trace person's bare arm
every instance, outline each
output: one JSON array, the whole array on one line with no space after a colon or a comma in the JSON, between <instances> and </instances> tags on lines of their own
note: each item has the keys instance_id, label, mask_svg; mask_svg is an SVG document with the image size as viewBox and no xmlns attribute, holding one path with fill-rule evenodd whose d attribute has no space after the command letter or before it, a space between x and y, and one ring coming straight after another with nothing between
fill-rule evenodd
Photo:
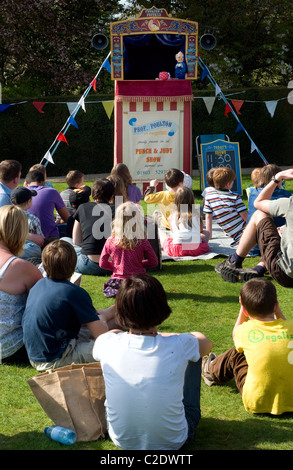
<instances>
[{"instance_id":1,"label":"person's bare arm","mask_svg":"<svg viewBox=\"0 0 293 470\"><path fill-rule=\"evenodd\" d=\"M255 208L269 214L269 205L272 195L278 184L273 181L271 181L260 193L256 199L254 203ZM277 173L274 177L276 181L280 181L289 179L293 179L293 169L289 169Z\"/></svg>"},{"instance_id":2,"label":"person's bare arm","mask_svg":"<svg viewBox=\"0 0 293 470\"><path fill-rule=\"evenodd\" d=\"M61 218L64 222L68 222L67 221L70 216L70 214L67 208L65 206L63 207L57 211Z\"/></svg>"},{"instance_id":3,"label":"person's bare arm","mask_svg":"<svg viewBox=\"0 0 293 470\"><path fill-rule=\"evenodd\" d=\"M213 215L212 213L208 213L207 215L206 213L206 227L205 227L208 238L208 240L207 241L211 239L212 237L212 225Z\"/></svg>"},{"instance_id":4,"label":"person's bare arm","mask_svg":"<svg viewBox=\"0 0 293 470\"><path fill-rule=\"evenodd\" d=\"M81 246L83 241L81 228L80 223L76 220L75 220L72 233L73 244L76 245Z\"/></svg>"}]
</instances>

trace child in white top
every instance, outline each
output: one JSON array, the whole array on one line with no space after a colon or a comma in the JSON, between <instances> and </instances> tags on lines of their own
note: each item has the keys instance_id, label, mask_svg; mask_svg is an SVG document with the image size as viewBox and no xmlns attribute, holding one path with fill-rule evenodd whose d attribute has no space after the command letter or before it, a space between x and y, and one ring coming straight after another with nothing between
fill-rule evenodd
<instances>
[{"instance_id":1,"label":"child in white top","mask_svg":"<svg viewBox=\"0 0 293 470\"><path fill-rule=\"evenodd\" d=\"M205 239L205 235L200 214L200 208L194 204L194 196L192 190L183 186L176 191L174 201L174 210L169 218L169 222L171 230L172 236L165 239L163 244L163 248L166 254L173 257L192 256L197 256L209 252L210 249Z\"/></svg>"},{"instance_id":2,"label":"child in white top","mask_svg":"<svg viewBox=\"0 0 293 470\"><path fill-rule=\"evenodd\" d=\"M158 259L150 243L145 237L145 232L143 214L140 207L132 202L129 201L120 205L116 210L111 236L106 241L101 254L99 264L101 268L112 271L112 275L110 280L104 284L103 292L106 297L115 297L122 281L131 275L144 274L147 268L151 268L158 265Z\"/></svg>"}]
</instances>

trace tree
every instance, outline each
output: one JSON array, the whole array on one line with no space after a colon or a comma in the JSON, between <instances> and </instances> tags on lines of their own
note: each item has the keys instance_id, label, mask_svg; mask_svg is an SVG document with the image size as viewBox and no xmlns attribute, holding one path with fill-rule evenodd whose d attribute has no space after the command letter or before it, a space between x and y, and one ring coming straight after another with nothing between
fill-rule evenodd
<instances>
[{"instance_id":1,"label":"tree","mask_svg":"<svg viewBox=\"0 0 293 470\"><path fill-rule=\"evenodd\" d=\"M199 23L199 38L206 30L205 26L211 27L217 40L217 47L210 51L199 50L200 54L220 84L225 87L287 85L292 76L292 58L293 50L292 43L293 23L292 0L186 0L182 1L162 0L159 6L175 17L188 19ZM131 14L153 6L153 1L129 1Z\"/></svg>"},{"instance_id":2,"label":"tree","mask_svg":"<svg viewBox=\"0 0 293 470\"><path fill-rule=\"evenodd\" d=\"M105 51L99 52L91 46L91 39L98 31L106 25L106 31L114 14L120 9L118 0L88 0L84 2L76 0L6 0L1 0L0 15L0 81L4 87L24 87L37 93L46 95L72 91L87 84L92 79L105 56Z\"/></svg>"}]
</instances>

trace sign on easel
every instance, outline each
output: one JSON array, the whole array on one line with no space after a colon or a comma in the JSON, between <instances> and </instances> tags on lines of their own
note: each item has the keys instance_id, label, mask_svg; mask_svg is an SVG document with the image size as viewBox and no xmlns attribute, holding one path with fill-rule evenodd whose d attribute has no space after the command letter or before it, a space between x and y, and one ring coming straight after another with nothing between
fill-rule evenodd
<instances>
[{"instance_id":1,"label":"sign on easel","mask_svg":"<svg viewBox=\"0 0 293 470\"><path fill-rule=\"evenodd\" d=\"M232 168L236 174L236 178L231 191L240 195L242 195L242 185L241 166L239 148L239 143L221 140L217 140L206 144L201 144L202 174L202 184L204 188L207 186L206 175L211 168L226 167Z\"/></svg>"}]
</instances>

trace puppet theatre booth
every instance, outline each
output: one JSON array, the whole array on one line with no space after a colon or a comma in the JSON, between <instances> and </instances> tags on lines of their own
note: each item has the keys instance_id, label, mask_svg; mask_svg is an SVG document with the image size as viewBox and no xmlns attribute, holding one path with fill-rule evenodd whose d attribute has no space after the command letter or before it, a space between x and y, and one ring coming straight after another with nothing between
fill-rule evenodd
<instances>
[{"instance_id":1,"label":"puppet theatre booth","mask_svg":"<svg viewBox=\"0 0 293 470\"><path fill-rule=\"evenodd\" d=\"M177 168L189 175L191 171L192 141L192 130L191 109L193 98L191 80L197 78L198 23L172 18L165 10L153 8L142 11L136 18L111 23L111 75L115 83L115 108L114 164L124 163L128 166L134 182L144 190L152 179L159 179L158 191L163 189L164 175L169 168Z\"/></svg>"}]
</instances>

